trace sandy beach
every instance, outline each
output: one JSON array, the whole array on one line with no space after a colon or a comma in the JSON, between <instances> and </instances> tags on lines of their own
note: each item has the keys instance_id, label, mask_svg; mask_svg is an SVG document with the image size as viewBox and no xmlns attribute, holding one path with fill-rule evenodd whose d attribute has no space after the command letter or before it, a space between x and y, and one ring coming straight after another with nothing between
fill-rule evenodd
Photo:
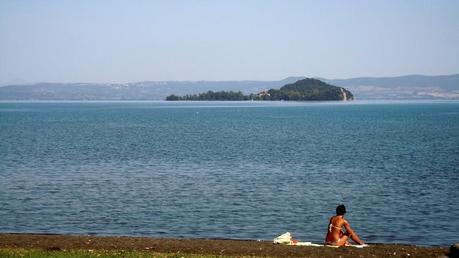
<instances>
[{"instance_id":1,"label":"sandy beach","mask_svg":"<svg viewBox=\"0 0 459 258\"><path fill-rule=\"evenodd\" d=\"M193 239L180 239L139 237L85 236L57 235L23 234L8 234L4 233L0 235L0 249L38 249L52 251L75 250L113 250L142 251L172 254L183 254L185 258L187 254L238 257L244 256L267 257L382 257L444 257L449 247L423 247L411 245L391 244L370 244L369 247L360 249L353 247L338 248L293 246L277 245L269 241L237 240Z\"/></svg>"}]
</instances>

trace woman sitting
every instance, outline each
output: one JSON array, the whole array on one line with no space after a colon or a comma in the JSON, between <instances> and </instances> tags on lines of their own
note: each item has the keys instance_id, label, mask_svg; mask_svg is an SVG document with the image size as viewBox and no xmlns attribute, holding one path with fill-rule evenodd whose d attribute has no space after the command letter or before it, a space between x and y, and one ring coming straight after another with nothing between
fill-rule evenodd
<instances>
[{"instance_id":1,"label":"woman sitting","mask_svg":"<svg viewBox=\"0 0 459 258\"><path fill-rule=\"evenodd\" d=\"M356 243L360 245L364 245L364 243L353 230L352 230L348 221L344 219L344 214L346 213L346 209L344 205L339 205L336 209L336 216L332 216L329 221L328 230L325 241L325 245L338 246L345 246L349 245L348 239L350 238ZM345 232L341 231L344 226Z\"/></svg>"}]
</instances>

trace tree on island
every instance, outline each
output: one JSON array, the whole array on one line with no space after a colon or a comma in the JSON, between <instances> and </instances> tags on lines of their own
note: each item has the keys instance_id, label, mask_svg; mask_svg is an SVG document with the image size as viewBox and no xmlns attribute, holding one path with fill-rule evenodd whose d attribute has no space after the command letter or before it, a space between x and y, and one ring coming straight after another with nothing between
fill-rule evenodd
<instances>
[{"instance_id":1,"label":"tree on island","mask_svg":"<svg viewBox=\"0 0 459 258\"><path fill-rule=\"evenodd\" d=\"M239 91L238 92L230 91L220 91L216 92L212 91L208 91L203 93L190 95L181 96L177 96L173 94L167 97L166 96L166 100L173 101L183 100L200 101L237 101L250 100L250 97L246 95Z\"/></svg>"}]
</instances>

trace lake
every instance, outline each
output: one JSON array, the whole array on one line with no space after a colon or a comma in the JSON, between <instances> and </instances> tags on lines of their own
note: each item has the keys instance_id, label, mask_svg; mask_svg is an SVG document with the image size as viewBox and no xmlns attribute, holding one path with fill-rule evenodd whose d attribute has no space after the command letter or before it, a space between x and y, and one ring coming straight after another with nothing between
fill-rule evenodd
<instances>
[{"instance_id":1,"label":"lake","mask_svg":"<svg viewBox=\"0 0 459 258\"><path fill-rule=\"evenodd\" d=\"M271 239L287 231L302 241L323 242L329 220L338 204L345 204L348 211L346 217L364 241L372 243L404 243L424 245L450 245L458 240L459 221L459 101L393 102L389 101L319 102L159 102L0 102L0 232L22 232L72 234L122 235L165 237L252 239Z\"/></svg>"}]
</instances>

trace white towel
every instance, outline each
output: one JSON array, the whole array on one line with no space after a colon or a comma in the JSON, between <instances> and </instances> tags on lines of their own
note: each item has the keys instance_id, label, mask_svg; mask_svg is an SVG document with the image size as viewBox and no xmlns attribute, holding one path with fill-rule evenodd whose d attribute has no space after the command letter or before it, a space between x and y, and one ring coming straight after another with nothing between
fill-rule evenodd
<instances>
[{"instance_id":1,"label":"white towel","mask_svg":"<svg viewBox=\"0 0 459 258\"><path fill-rule=\"evenodd\" d=\"M293 238L290 232L287 232L275 238L274 237L273 243L276 244L292 245L297 246L305 246L322 247L324 246L337 248L338 246L329 245L317 244L310 242L301 242L293 239ZM368 247L367 243L362 245L348 245L348 246L357 248L361 248Z\"/></svg>"}]
</instances>

